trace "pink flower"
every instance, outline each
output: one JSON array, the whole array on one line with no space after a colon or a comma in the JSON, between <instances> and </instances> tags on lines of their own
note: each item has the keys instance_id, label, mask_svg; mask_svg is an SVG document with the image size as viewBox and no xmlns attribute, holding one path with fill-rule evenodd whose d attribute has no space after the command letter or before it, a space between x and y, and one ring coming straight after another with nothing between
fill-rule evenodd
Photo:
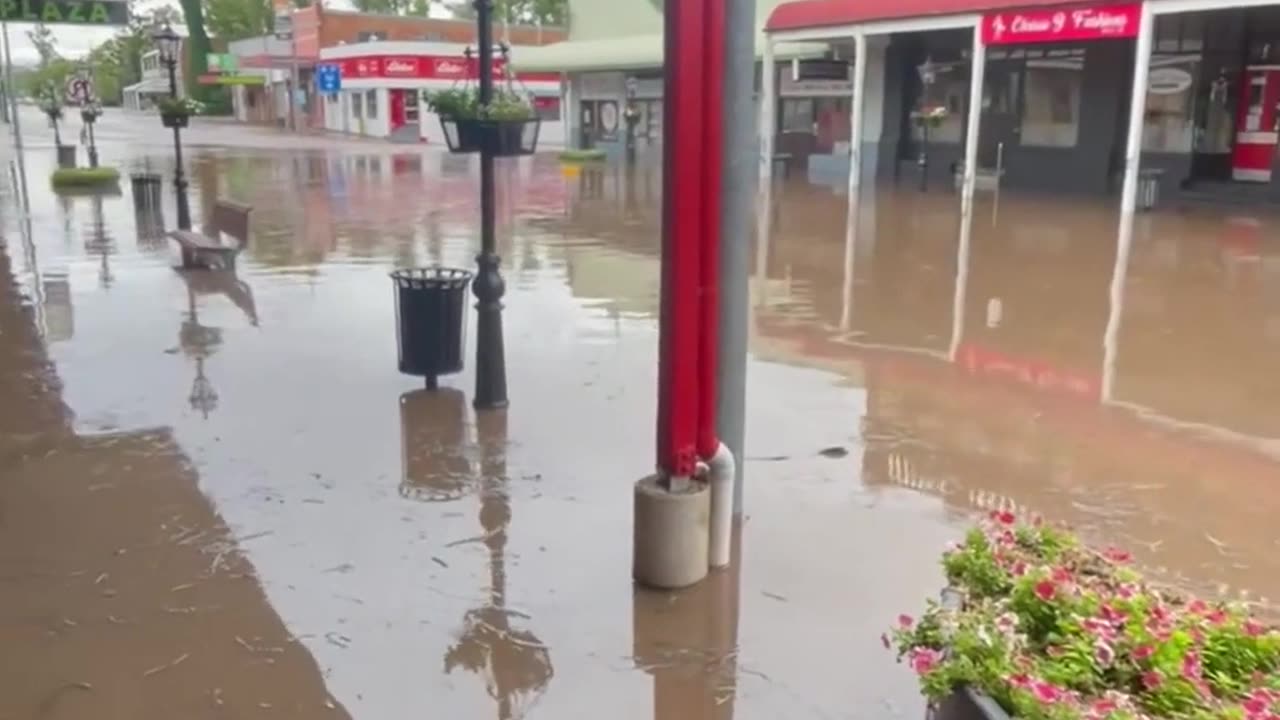
<instances>
[{"instance_id":1,"label":"pink flower","mask_svg":"<svg viewBox=\"0 0 1280 720\"><path fill-rule=\"evenodd\" d=\"M1013 688L1026 689L1030 687L1032 683L1032 681L1030 677L1024 673L1020 673L1009 676L1007 679L1008 684Z\"/></svg>"},{"instance_id":2,"label":"pink flower","mask_svg":"<svg viewBox=\"0 0 1280 720\"><path fill-rule=\"evenodd\" d=\"M1252 619L1247 619L1243 624L1242 629L1245 634L1251 637L1257 637L1265 632L1265 627L1260 623Z\"/></svg>"},{"instance_id":3,"label":"pink flower","mask_svg":"<svg viewBox=\"0 0 1280 720\"><path fill-rule=\"evenodd\" d=\"M1182 673L1183 677L1189 680L1198 680L1202 677L1203 669L1199 655L1194 652L1188 652L1183 659L1182 668Z\"/></svg>"},{"instance_id":4,"label":"pink flower","mask_svg":"<svg viewBox=\"0 0 1280 720\"><path fill-rule=\"evenodd\" d=\"M1041 702L1051 704L1057 702L1062 699L1063 695L1062 691L1050 683L1037 681L1033 683L1032 689L1034 694Z\"/></svg>"},{"instance_id":5,"label":"pink flower","mask_svg":"<svg viewBox=\"0 0 1280 720\"><path fill-rule=\"evenodd\" d=\"M1260 715L1268 710L1268 703L1264 699L1257 697L1252 697L1243 702L1243 708L1250 718Z\"/></svg>"},{"instance_id":6,"label":"pink flower","mask_svg":"<svg viewBox=\"0 0 1280 720\"><path fill-rule=\"evenodd\" d=\"M1136 587L1130 583L1124 583L1119 586L1116 591L1118 596L1122 599L1132 599L1137 593Z\"/></svg>"},{"instance_id":7,"label":"pink flower","mask_svg":"<svg viewBox=\"0 0 1280 720\"><path fill-rule=\"evenodd\" d=\"M1140 662L1146 660L1152 656L1155 652L1154 646L1148 645L1144 645L1135 649L1132 653L1133 659Z\"/></svg>"},{"instance_id":8,"label":"pink flower","mask_svg":"<svg viewBox=\"0 0 1280 720\"><path fill-rule=\"evenodd\" d=\"M1163 676L1156 670L1144 672L1141 678L1144 688L1148 690L1153 690L1159 687L1163 682Z\"/></svg>"},{"instance_id":9,"label":"pink flower","mask_svg":"<svg viewBox=\"0 0 1280 720\"><path fill-rule=\"evenodd\" d=\"M891 643L889 638L887 634L882 634L880 637L883 645L885 649L889 649L891 647Z\"/></svg>"},{"instance_id":10,"label":"pink flower","mask_svg":"<svg viewBox=\"0 0 1280 720\"><path fill-rule=\"evenodd\" d=\"M1057 583L1069 583L1074 579L1070 571L1064 567L1056 567L1052 572L1052 580Z\"/></svg>"},{"instance_id":11,"label":"pink flower","mask_svg":"<svg viewBox=\"0 0 1280 720\"><path fill-rule=\"evenodd\" d=\"M941 654L939 651L929 648L916 647L911 650L909 661L914 672L921 675L925 674L932 670L937 664L941 658Z\"/></svg>"},{"instance_id":12,"label":"pink flower","mask_svg":"<svg viewBox=\"0 0 1280 720\"><path fill-rule=\"evenodd\" d=\"M898 618L898 624L901 629L906 630L910 630L913 625L914 621L911 616L904 614L900 614Z\"/></svg>"},{"instance_id":13,"label":"pink flower","mask_svg":"<svg viewBox=\"0 0 1280 720\"><path fill-rule=\"evenodd\" d=\"M1036 584L1034 590L1035 594L1043 601L1047 602L1052 600L1055 596L1056 592L1056 585L1050 580L1043 580Z\"/></svg>"},{"instance_id":14,"label":"pink flower","mask_svg":"<svg viewBox=\"0 0 1280 720\"><path fill-rule=\"evenodd\" d=\"M1132 555L1128 552L1113 547L1105 550L1103 554L1106 559L1114 563L1120 564L1129 563L1132 559Z\"/></svg>"},{"instance_id":15,"label":"pink flower","mask_svg":"<svg viewBox=\"0 0 1280 720\"><path fill-rule=\"evenodd\" d=\"M1095 715L1099 717L1103 717L1117 709L1117 702L1107 699L1098 699L1090 707L1090 711Z\"/></svg>"},{"instance_id":16,"label":"pink flower","mask_svg":"<svg viewBox=\"0 0 1280 720\"><path fill-rule=\"evenodd\" d=\"M1205 616L1206 618L1211 625L1216 626L1222 625L1227 620L1227 613L1221 609L1216 609Z\"/></svg>"},{"instance_id":17,"label":"pink flower","mask_svg":"<svg viewBox=\"0 0 1280 720\"><path fill-rule=\"evenodd\" d=\"M1187 610L1192 613L1199 614L1203 613L1207 610L1207 606L1205 602L1199 599L1195 599L1188 604Z\"/></svg>"},{"instance_id":18,"label":"pink flower","mask_svg":"<svg viewBox=\"0 0 1280 720\"><path fill-rule=\"evenodd\" d=\"M1105 666L1111 665L1115 658L1115 653L1113 648L1104 641L1098 641L1094 647L1094 656L1100 665Z\"/></svg>"},{"instance_id":19,"label":"pink flower","mask_svg":"<svg viewBox=\"0 0 1280 720\"><path fill-rule=\"evenodd\" d=\"M1026 574L1027 566L1025 562L1021 561L1017 561L1010 569L1011 574L1016 577L1020 577Z\"/></svg>"},{"instance_id":20,"label":"pink flower","mask_svg":"<svg viewBox=\"0 0 1280 720\"><path fill-rule=\"evenodd\" d=\"M1014 525L1016 518L1013 513L1006 511L992 511L990 514L990 518L1003 525Z\"/></svg>"}]
</instances>

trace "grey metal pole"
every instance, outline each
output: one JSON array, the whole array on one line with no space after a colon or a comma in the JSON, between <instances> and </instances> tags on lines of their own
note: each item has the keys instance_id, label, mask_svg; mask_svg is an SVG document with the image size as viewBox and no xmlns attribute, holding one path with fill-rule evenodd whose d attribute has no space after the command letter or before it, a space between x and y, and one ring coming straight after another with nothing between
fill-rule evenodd
<instances>
[{"instance_id":1,"label":"grey metal pole","mask_svg":"<svg viewBox=\"0 0 1280 720\"><path fill-rule=\"evenodd\" d=\"M735 464L733 513L736 517L743 513L743 485L747 358L749 325L749 242L755 197L759 147L755 124L758 114L754 105L755 49L755 0L725 0L725 52L723 93L724 141L721 217L719 336L719 391L717 401L717 431L721 440L738 460Z\"/></svg>"},{"instance_id":2,"label":"grey metal pole","mask_svg":"<svg viewBox=\"0 0 1280 720\"><path fill-rule=\"evenodd\" d=\"M23 140L15 87L13 83L10 49L10 39L7 22L0 21L0 30L3 34L6 94L12 120L16 158L20 175L24 206L29 212L27 191Z\"/></svg>"}]
</instances>

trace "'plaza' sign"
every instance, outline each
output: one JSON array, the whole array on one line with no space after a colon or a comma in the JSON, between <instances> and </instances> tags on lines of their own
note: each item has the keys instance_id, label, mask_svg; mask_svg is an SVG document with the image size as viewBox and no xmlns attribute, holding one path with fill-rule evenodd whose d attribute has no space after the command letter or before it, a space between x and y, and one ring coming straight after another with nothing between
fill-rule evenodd
<instances>
[{"instance_id":1,"label":"'plaza' sign","mask_svg":"<svg viewBox=\"0 0 1280 720\"><path fill-rule=\"evenodd\" d=\"M127 24L129 19L128 4L122 0L0 0L0 19L13 22L38 22L46 24L65 24L110 26Z\"/></svg>"},{"instance_id":2,"label":"'plaza' sign","mask_svg":"<svg viewBox=\"0 0 1280 720\"><path fill-rule=\"evenodd\" d=\"M995 13L984 16L982 29L983 43L990 45L1079 41L1135 37L1137 33L1141 9L1141 3L1123 3L1075 8L1016 11Z\"/></svg>"}]
</instances>

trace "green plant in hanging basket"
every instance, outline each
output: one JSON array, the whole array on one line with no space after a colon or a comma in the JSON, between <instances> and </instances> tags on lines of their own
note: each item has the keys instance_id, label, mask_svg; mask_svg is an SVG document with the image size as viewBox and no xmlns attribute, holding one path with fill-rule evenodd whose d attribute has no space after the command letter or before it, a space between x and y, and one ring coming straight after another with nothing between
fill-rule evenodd
<instances>
[{"instance_id":1,"label":"green plant in hanging basket","mask_svg":"<svg viewBox=\"0 0 1280 720\"><path fill-rule=\"evenodd\" d=\"M204 104L190 97L163 97L157 101L157 107L161 115L178 116L188 116L199 114L204 111Z\"/></svg>"},{"instance_id":2,"label":"green plant in hanging basket","mask_svg":"<svg viewBox=\"0 0 1280 720\"><path fill-rule=\"evenodd\" d=\"M533 107L525 98L515 92L507 90L495 90L492 99L488 104L479 106L480 117L485 120L514 122L531 120L536 116Z\"/></svg>"},{"instance_id":3,"label":"green plant in hanging basket","mask_svg":"<svg viewBox=\"0 0 1280 720\"><path fill-rule=\"evenodd\" d=\"M424 91L423 98L431 111L442 117L456 120L463 119L475 119L478 115L478 93L472 88L452 88L433 92Z\"/></svg>"}]
</instances>

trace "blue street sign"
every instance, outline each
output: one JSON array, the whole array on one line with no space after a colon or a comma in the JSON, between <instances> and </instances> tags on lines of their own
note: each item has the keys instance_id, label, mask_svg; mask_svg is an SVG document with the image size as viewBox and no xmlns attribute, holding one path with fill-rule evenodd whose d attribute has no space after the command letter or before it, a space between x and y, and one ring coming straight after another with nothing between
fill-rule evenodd
<instances>
[{"instance_id":1,"label":"blue street sign","mask_svg":"<svg viewBox=\"0 0 1280 720\"><path fill-rule=\"evenodd\" d=\"M340 67L336 64L320 64L316 66L315 76L318 92L326 94L332 94L341 91L341 80Z\"/></svg>"}]
</instances>

